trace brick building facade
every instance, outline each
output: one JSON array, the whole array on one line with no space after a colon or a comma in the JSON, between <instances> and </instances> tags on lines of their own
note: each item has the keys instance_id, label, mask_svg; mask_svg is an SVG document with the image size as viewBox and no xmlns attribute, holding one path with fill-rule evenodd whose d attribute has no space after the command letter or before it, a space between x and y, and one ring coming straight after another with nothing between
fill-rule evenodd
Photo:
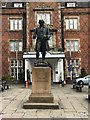
<instances>
[{"instance_id":1,"label":"brick building facade","mask_svg":"<svg viewBox=\"0 0 90 120\"><path fill-rule=\"evenodd\" d=\"M50 50L52 52L58 52L62 51L65 52L64 67L65 69L65 76L66 78L71 76L72 73L73 77L78 77L81 73L81 69L84 68L88 74L89 72L90 74L90 68L89 64L90 62L89 58L90 54L89 50L90 46L89 39L89 22L90 18L89 7L89 3L87 2L83 4L84 3L69 3L61 2L63 3L55 2L46 2L48 3L40 2L20 3L16 3L12 2L14 3L2 3L2 56L2 76L6 76L10 75L15 77L18 69L18 72L22 72L23 67L24 69L23 52L27 51L28 52L34 52L35 40L32 39L34 28L38 26L38 20L40 19L44 19L45 21L46 27L47 25L50 29L51 33L51 38L49 42Z\"/></svg>"},{"instance_id":2,"label":"brick building facade","mask_svg":"<svg viewBox=\"0 0 90 120\"><path fill-rule=\"evenodd\" d=\"M89 19L90 15L89 11L90 7L89 9L89 3L76 3L76 8L67 8L67 7L64 9L62 11L64 22L63 28L64 28L63 32L64 36L64 50L66 54L65 63L67 65L65 65L68 75L70 75L68 64L71 64L72 66L73 76L78 77L77 74L78 73L80 74L82 69L84 68L86 72L86 73L90 73L89 60L89 51L90 53L89 48Z\"/></svg>"},{"instance_id":3,"label":"brick building facade","mask_svg":"<svg viewBox=\"0 0 90 120\"><path fill-rule=\"evenodd\" d=\"M23 68L22 61L23 63L23 56L22 58L23 52L23 47L24 31L24 25L22 24L24 21L25 14L25 10L24 7L20 8L13 7L14 4L8 3L7 2L6 7L4 3L3 2L2 15L2 76L8 76L8 75L12 76L16 76L17 70L17 63L19 64L18 67L18 68L21 72Z\"/></svg>"}]
</instances>

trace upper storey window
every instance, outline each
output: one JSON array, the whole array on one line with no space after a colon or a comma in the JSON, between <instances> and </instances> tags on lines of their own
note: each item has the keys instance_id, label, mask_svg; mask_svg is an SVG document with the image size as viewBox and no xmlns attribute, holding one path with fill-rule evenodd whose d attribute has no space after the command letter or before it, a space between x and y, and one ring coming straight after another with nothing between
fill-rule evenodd
<instances>
[{"instance_id":1,"label":"upper storey window","mask_svg":"<svg viewBox=\"0 0 90 120\"><path fill-rule=\"evenodd\" d=\"M22 41L18 41L14 40L16 41L12 40L9 42L10 50L11 52L18 51L22 51Z\"/></svg>"},{"instance_id":2,"label":"upper storey window","mask_svg":"<svg viewBox=\"0 0 90 120\"><path fill-rule=\"evenodd\" d=\"M14 18L16 19L10 18L10 30L14 31L17 30L22 30L22 18L16 18L18 19Z\"/></svg>"},{"instance_id":3,"label":"upper storey window","mask_svg":"<svg viewBox=\"0 0 90 120\"><path fill-rule=\"evenodd\" d=\"M76 3L72 2L74 3L69 2L68 4L67 2L67 7L76 7Z\"/></svg>"},{"instance_id":4,"label":"upper storey window","mask_svg":"<svg viewBox=\"0 0 90 120\"><path fill-rule=\"evenodd\" d=\"M66 30L78 30L78 18L66 18L65 20L66 26Z\"/></svg>"},{"instance_id":5,"label":"upper storey window","mask_svg":"<svg viewBox=\"0 0 90 120\"><path fill-rule=\"evenodd\" d=\"M44 13L40 12L36 14L36 20L38 25L39 21L39 20L43 19L45 22L45 24L48 24L46 25L51 24L51 16L50 12L42 12Z\"/></svg>"},{"instance_id":6,"label":"upper storey window","mask_svg":"<svg viewBox=\"0 0 90 120\"><path fill-rule=\"evenodd\" d=\"M77 40L66 40L66 51L75 51L73 52L78 51L79 51L79 41Z\"/></svg>"},{"instance_id":7,"label":"upper storey window","mask_svg":"<svg viewBox=\"0 0 90 120\"><path fill-rule=\"evenodd\" d=\"M23 7L23 4L21 3L14 3L14 7Z\"/></svg>"}]
</instances>

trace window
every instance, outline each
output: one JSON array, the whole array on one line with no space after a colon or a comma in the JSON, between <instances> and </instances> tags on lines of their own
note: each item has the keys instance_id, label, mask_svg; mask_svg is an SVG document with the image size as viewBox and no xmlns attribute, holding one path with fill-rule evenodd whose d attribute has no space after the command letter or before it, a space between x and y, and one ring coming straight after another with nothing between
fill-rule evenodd
<instances>
[{"instance_id":1,"label":"window","mask_svg":"<svg viewBox=\"0 0 90 120\"><path fill-rule=\"evenodd\" d=\"M65 19L66 25L66 30L77 30L78 28L78 18L67 18Z\"/></svg>"},{"instance_id":2,"label":"window","mask_svg":"<svg viewBox=\"0 0 90 120\"><path fill-rule=\"evenodd\" d=\"M23 7L22 3L14 3L14 7Z\"/></svg>"},{"instance_id":3,"label":"window","mask_svg":"<svg viewBox=\"0 0 90 120\"><path fill-rule=\"evenodd\" d=\"M21 59L19 62L19 66L22 67L23 65L23 63Z\"/></svg>"},{"instance_id":4,"label":"window","mask_svg":"<svg viewBox=\"0 0 90 120\"><path fill-rule=\"evenodd\" d=\"M21 18L19 19L20 18L16 19L11 19L10 17L10 30L14 31L15 30L22 30L22 19Z\"/></svg>"},{"instance_id":5,"label":"window","mask_svg":"<svg viewBox=\"0 0 90 120\"><path fill-rule=\"evenodd\" d=\"M66 51L79 51L79 45L78 40L66 40Z\"/></svg>"},{"instance_id":6,"label":"window","mask_svg":"<svg viewBox=\"0 0 90 120\"><path fill-rule=\"evenodd\" d=\"M67 7L75 7L76 5L76 3L67 3Z\"/></svg>"},{"instance_id":7,"label":"window","mask_svg":"<svg viewBox=\"0 0 90 120\"><path fill-rule=\"evenodd\" d=\"M53 47L54 42L53 44L54 39L54 35L55 34L51 33L51 36L49 40L48 39L49 47Z\"/></svg>"},{"instance_id":8,"label":"window","mask_svg":"<svg viewBox=\"0 0 90 120\"><path fill-rule=\"evenodd\" d=\"M77 58L76 62L76 66L79 66L79 60Z\"/></svg>"},{"instance_id":9,"label":"window","mask_svg":"<svg viewBox=\"0 0 90 120\"><path fill-rule=\"evenodd\" d=\"M10 75L10 76L15 77L16 77L17 73L17 69L15 68L11 68Z\"/></svg>"},{"instance_id":10,"label":"window","mask_svg":"<svg viewBox=\"0 0 90 120\"><path fill-rule=\"evenodd\" d=\"M14 61L11 61L11 66L14 66Z\"/></svg>"},{"instance_id":11,"label":"window","mask_svg":"<svg viewBox=\"0 0 90 120\"><path fill-rule=\"evenodd\" d=\"M11 69L11 76L14 76L14 69Z\"/></svg>"},{"instance_id":12,"label":"window","mask_svg":"<svg viewBox=\"0 0 90 120\"><path fill-rule=\"evenodd\" d=\"M10 50L11 51L22 51L22 41L11 41L9 42Z\"/></svg>"},{"instance_id":13,"label":"window","mask_svg":"<svg viewBox=\"0 0 90 120\"><path fill-rule=\"evenodd\" d=\"M73 77L79 77L80 71L79 59L71 59L73 60L70 59L68 60L66 60L67 73L67 77L70 77L71 70L72 71Z\"/></svg>"},{"instance_id":14,"label":"window","mask_svg":"<svg viewBox=\"0 0 90 120\"><path fill-rule=\"evenodd\" d=\"M19 69L19 73L23 72L23 69Z\"/></svg>"},{"instance_id":15,"label":"window","mask_svg":"<svg viewBox=\"0 0 90 120\"><path fill-rule=\"evenodd\" d=\"M11 60L10 63L11 61L11 66L14 67L16 67L17 65L17 60ZM18 60L18 66L20 67L24 66L23 65L23 61L22 60ZM13 63L13 64L12 65L12 63Z\"/></svg>"},{"instance_id":16,"label":"window","mask_svg":"<svg viewBox=\"0 0 90 120\"><path fill-rule=\"evenodd\" d=\"M15 65L13 66L17 66L17 60L13 62L15 62Z\"/></svg>"},{"instance_id":17,"label":"window","mask_svg":"<svg viewBox=\"0 0 90 120\"><path fill-rule=\"evenodd\" d=\"M42 19L44 20L46 24L50 24L51 22L51 17L50 19L51 16L49 12L45 12L43 13L37 13L36 18L37 24L39 24L39 20Z\"/></svg>"},{"instance_id":18,"label":"window","mask_svg":"<svg viewBox=\"0 0 90 120\"><path fill-rule=\"evenodd\" d=\"M18 60L18 64L17 63L17 60L11 60L10 63L10 76L15 77L16 77L17 73L17 65L18 65L18 70L19 73L23 72L23 61L22 60Z\"/></svg>"}]
</instances>

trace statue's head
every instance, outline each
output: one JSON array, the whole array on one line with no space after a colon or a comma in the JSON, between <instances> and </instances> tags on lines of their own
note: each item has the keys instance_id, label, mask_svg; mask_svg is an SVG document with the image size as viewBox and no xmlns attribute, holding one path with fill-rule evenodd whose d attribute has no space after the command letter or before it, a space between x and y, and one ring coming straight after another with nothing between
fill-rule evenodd
<instances>
[{"instance_id":1,"label":"statue's head","mask_svg":"<svg viewBox=\"0 0 90 120\"><path fill-rule=\"evenodd\" d=\"M40 26L44 26L44 20L39 20L39 22Z\"/></svg>"}]
</instances>

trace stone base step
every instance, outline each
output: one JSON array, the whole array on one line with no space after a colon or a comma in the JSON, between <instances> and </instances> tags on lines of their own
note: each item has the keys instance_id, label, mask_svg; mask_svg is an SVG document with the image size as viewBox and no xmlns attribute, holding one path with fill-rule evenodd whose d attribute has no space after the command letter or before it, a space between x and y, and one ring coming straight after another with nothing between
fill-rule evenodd
<instances>
[{"instance_id":1,"label":"stone base step","mask_svg":"<svg viewBox=\"0 0 90 120\"><path fill-rule=\"evenodd\" d=\"M31 95L29 97L29 102L32 103L53 103L54 102L54 98L52 94L50 93L48 93L44 94L46 93L41 94L35 93L31 93Z\"/></svg>"},{"instance_id":2,"label":"stone base step","mask_svg":"<svg viewBox=\"0 0 90 120\"><path fill-rule=\"evenodd\" d=\"M31 103L28 101L24 103L23 108L26 109L59 109L59 104L57 103Z\"/></svg>"}]
</instances>

